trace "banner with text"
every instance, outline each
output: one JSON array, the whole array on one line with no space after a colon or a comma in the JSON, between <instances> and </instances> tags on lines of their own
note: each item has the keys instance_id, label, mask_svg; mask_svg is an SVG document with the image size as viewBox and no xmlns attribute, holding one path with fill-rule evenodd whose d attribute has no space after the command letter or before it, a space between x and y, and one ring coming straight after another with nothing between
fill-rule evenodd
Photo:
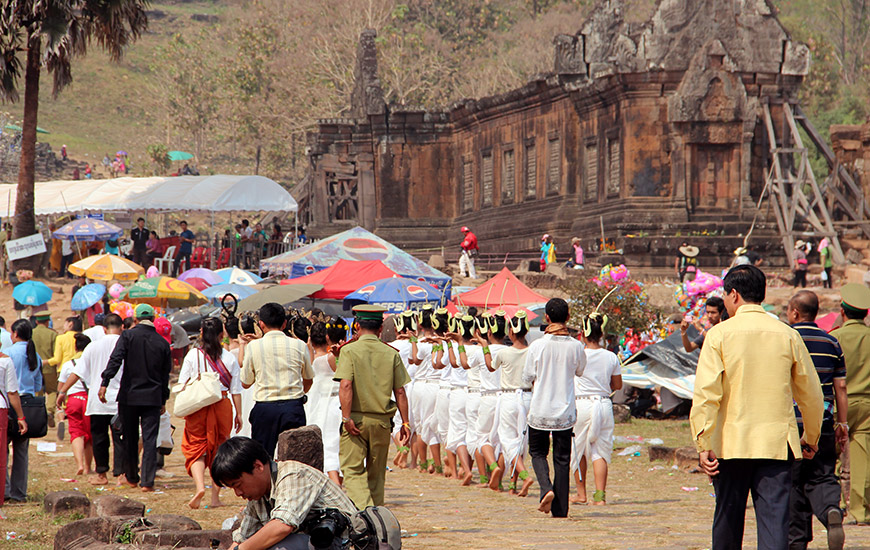
<instances>
[{"instance_id":1,"label":"banner with text","mask_svg":"<svg viewBox=\"0 0 870 550\"><path fill-rule=\"evenodd\" d=\"M5 244L9 260L17 260L46 252L45 243L41 234L37 233L26 237L8 241Z\"/></svg>"}]
</instances>

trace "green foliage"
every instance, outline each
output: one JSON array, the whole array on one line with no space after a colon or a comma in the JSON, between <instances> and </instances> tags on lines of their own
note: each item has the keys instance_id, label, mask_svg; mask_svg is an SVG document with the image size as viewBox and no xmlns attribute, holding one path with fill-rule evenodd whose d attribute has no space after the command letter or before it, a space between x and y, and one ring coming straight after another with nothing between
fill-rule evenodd
<instances>
[{"instance_id":1,"label":"green foliage","mask_svg":"<svg viewBox=\"0 0 870 550\"><path fill-rule=\"evenodd\" d=\"M649 303L646 295L641 286L632 281L620 284L609 282L600 285L592 279L579 278L572 281L562 288L568 297L567 300L571 309L570 326L580 327L582 317L592 312L605 296L615 287L620 287L602 305L599 310L608 316L606 332L610 334L622 335L628 329L640 332L659 327L663 316L661 309Z\"/></svg>"},{"instance_id":2,"label":"green foliage","mask_svg":"<svg viewBox=\"0 0 870 550\"><path fill-rule=\"evenodd\" d=\"M116 542L124 544L132 544L134 541L134 535L131 524L126 524L116 538Z\"/></svg>"},{"instance_id":3,"label":"green foliage","mask_svg":"<svg viewBox=\"0 0 870 550\"><path fill-rule=\"evenodd\" d=\"M153 144L146 147L146 152L152 162L153 168L153 176L162 175L169 171L171 165L171 161L168 154L169 150L167 146L161 143Z\"/></svg>"}]
</instances>

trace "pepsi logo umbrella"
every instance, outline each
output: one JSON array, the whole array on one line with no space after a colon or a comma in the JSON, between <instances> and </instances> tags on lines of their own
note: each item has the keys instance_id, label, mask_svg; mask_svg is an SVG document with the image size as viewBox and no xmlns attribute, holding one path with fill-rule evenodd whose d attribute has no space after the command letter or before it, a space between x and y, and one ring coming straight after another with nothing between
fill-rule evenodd
<instances>
[{"instance_id":1,"label":"pepsi logo umbrella","mask_svg":"<svg viewBox=\"0 0 870 550\"><path fill-rule=\"evenodd\" d=\"M101 299L106 292L106 288L103 284L93 283L84 286L77 290L72 298L70 308L74 311L82 311L89 308L101 300Z\"/></svg>"},{"instance_id":2,"label":"pepsi logo umbrella","mask_svg":"<svg viewBox=\"0 0 870 550\"><path fill-rule=\"evenodd\" d=\"M98 219L90 218L81 218L68 223L59 229L52 233L52 237L57 239L66 240L90 241L97 240L104 241L118 239L123 233L123 229L113 224Z\"/></svg>"},{"instance_id":3,"label":"pepsi logo umbrella","mask_svg":"<svg viewBox=\"0 0 870 550\"><path fill-rule=\"evenodd\" d=\"M248 286L252 286L262 281L262 278L249 271L244 270L237 267L218 269L215 273L221 278L223 283L232 284L238 284Z\"/></svg>"},{"instance_id":4,"label":"pepsi logo umbrella","mask_svg":"<svg viewBox=\"0 0 870 550\"><path fill-rule=\"evenodd\" d=\"M53 291L46 285L38 281L30 280L16 286L13 290L13 298L22 305L29 306L37 306L42 305L50 301L53 295Z\"/></svg>"},{"instance_id":5,"label":"pepsi logo umbrella","mask_svg":"<svg viewBox=\"0 0 870 550\"><path fill-rule=\"evenodd\" d=\"M343 303L344 309L349 309L358 304L366 303L385 307L389 313L399 313L411 307L415 307L427 303L438 304L442 297L442 293L427 283L411 279L399 277L390 277L367 284L345 297Z\"/></svg>"}]
</instances>

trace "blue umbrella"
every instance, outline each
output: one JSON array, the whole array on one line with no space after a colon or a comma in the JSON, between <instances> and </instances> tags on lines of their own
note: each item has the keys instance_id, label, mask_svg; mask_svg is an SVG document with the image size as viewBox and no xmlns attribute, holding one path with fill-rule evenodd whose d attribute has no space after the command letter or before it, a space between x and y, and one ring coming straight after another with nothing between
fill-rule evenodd
<instances>
[{"instance_id":1,"label":"blue umbrella","mask_svg":"<svg viewBox=\"0 0 870 550\"><path fill-rule=\"evenodd\" d=\"M237 284L220 284L218 285L212 286L201 291L203 295L211 299L219 298L227 294L232 294L239 300L240 300L258 293L258 289L243 285Z\"/></svg>"},{"instance_id":2,"label":"blue umbrella","mask_svg":"<svg viewBox=\"0 0 870 550\"><path fill-rule=\"evenodd\" d=\"M52 300L53 292L48 286L41 282L30 280L16 286L13 290L13 298L22 305L29 306L37 306L42 305Z\"/></svg>"},{"instance_id":3,"label":"blue umbrella","mask_svg":"<svg viewBox=\"0 0 870 550\"><path fill-rule=\"evenodd\" d=\"M86 241L99 240L103 241L108 240L117 240L123 233L123 229L110 223L98 219L90 218L82 218L73 221L65 225L56 231L52 233L53 238L65 240L73 240Z\"/></svg>"},{"instance_id":4,"label":"blue umbrella","mask_svg":"<svg viewBox=\"0 0 870 550\"><path fill-rule=\"evenodd\" d=\"M106 288L103 284L93 283L84 286L77 290L72 298L70 307L74 311L82 311L87 309L97 303L106 294Z\"/></svg>"},{"instance_id":5,"label":"blue umbrella","mask_svg":"<svg viewBox=\"0 0 870 550\"><path fill-rule=\"evenodd\" d=\"M364 286L345 297L343 303L344 309L349 309L353 306L364 303L386 306L388 313L399 313L414 305L429 303L438 304L443 294L428 283L401 277L392 277L375 281Z\"/></svg>"},{"instance_id":6,"label":"blue umbrella","mask_svg":"<svg viewBox=\"0 0 870 550\"><path fill-rule=\"evenodd\" d=\"M216 274L226 283L231 284L238 284L248 286L252 286L262 281L262 278L252 272L244 270L234 266L234 267L220 269L214 272Z\"/></svg>"}]
</instances>

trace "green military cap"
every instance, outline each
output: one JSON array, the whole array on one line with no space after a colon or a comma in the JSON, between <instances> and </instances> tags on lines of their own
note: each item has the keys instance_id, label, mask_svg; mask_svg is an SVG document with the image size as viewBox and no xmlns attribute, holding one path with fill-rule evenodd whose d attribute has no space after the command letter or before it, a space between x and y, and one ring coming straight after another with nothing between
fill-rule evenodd
<instances>
[{"instance_id":1,"label":"green military cap","mask_svg":"<svg viewBox=\"0 0 870 550\"><path fill-rule=\"evenodd\" d=\"M384 307L378 305L366 304L354 306L352 310L356 318L362 319L383 320L384 313L388 310Z\"/></svg>"},{"instance_id":2,"label":"green military cap","mask_svg":"<svg viewBox=\"0 0 870 550\"><path fill-rule=\"evenodd\" d=\"M841 290L841 305L854 310L870 310L870 288L862 284L850 283L843 286Z\"/></svg>"},{"instance_id":3,"label":"green military cap","mask_svg":"<svg viewBox=\"0 0 870 550\"><path fill-rule=\"evenodd\" d=\"M50 311L44 310L46 311L40 311L34 314L35 318L38 320L47 320L51 318L51 314Z\"/></svg>"}]
</instances>

